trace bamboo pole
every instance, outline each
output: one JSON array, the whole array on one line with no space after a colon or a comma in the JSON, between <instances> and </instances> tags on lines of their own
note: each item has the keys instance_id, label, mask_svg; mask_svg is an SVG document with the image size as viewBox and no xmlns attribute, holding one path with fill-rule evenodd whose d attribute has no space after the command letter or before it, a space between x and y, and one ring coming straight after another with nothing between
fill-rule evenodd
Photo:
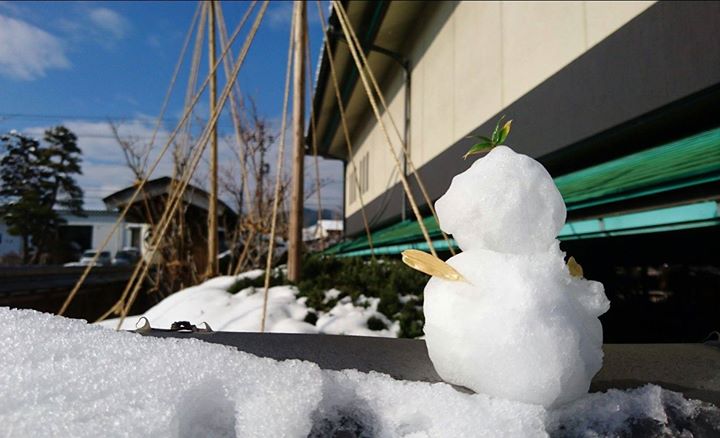
<instances>
[{"instance_id":1,"label":"bamboo pole","mask_svg":"<svg viewBox=\"0 0 720 438\"><path fill-rule=\"evenodd\" d=\"M149 262L154 256L157 250L158 236L164 235L170 222L170 217L176 213L181 198L196 168L208 142L210 129L217 123L219 112L214 111L211 119L198 140L195 151L186 168L180 182L178 189L171 194L162 219L158 225L159 231L151 243L151 248L147 258L136 265L136 269L123 294L117 305L121 306L122 310L117 328L119 330L137 296L142 281L146 276L150 266ZM227 84L220 97L219 107L224 106L232 86L238 74L268 6L269 0L266 0L258 13L242 48ZM244 21L240 24L221 54L221 59L225 56L235 38L242 28ZM216 62L192 104L193 106L197 103L197 99L209 80L209 75L219 66ZM185 112L187 117L192 107ZM126 295L127 297L127 303L123 305ZM129 296L126 294L132 289ZM140 280L135 281L136 277ZM185 122L184 118L181 123Z\"/></svg>"},{"instance_id":2,"label":"bamboo pole","mask_svg":"<svg viewBox=\"0 0 720 438\"><path fill-rule=\"evenodd\" d=\"M342 4L339 0L332 0L333 7L337 10L339 22L348 44L351 55L354 61L377 122L383 133L400 177L402 185L426 242L433 256L438 256L431 239L411 190L406 176L384 121L375 97L374 92L370 85L367 75L372 75L372 71L369 68L365 69L358 53L362 48L359 44L355 44L360 42L353 37L354 32L350 25L349 19Z\"/></svg>"},{"instance_id":3,"label":"bamboo pole","mask_svg":"<svg viewBox=\"0 0 720 438\"><path fill-rule=\"evenodd\" d=\"M357 190L357 194L361 209L360 209L371 255L371 260L375 262L375 253L364 201L362 191L360 187L358 171L353 153L353 148L348 126L343 102L341 97L340 90L334 63L334 56L331 49L327 32L328 27L325 20L320 0L316 0L319 19L324 31L324 49L328 57L333 87L340 116L341 124L346 146L348 159L352 169L352 173ZM313 133L313 140L315 137L315 133Z\"/></svg>"},{"instance_id":4,"label":"bamboo pole","mask_svg":"<svg viewBox=\"0 0 720 438\"><path fill-rule=\"evenodd\" d=\"M111 229L97 250L95 255L82 274L66 298L58 313L61 317L65 312L84 283L91 270L96 263L102 250L106 247L115 233L120 227L121 223L130 209L131 205L142 191L145 184L149 179L155 169L169 147L174 137L175 132L162 148L157 157L149 169L146 176L141 180L127 204L122 210ZM192 19L171 80L152 135L150 145L154 143L156 135L162 123L162 120L173 89L189 43L196 21L200 16L203 9L200 3ZM201 17L197 23L202 22Z\"/></svg>"},{"instance_id":5,"label":"bamboo pole","mask_svg":"<svg viewBox=\"0 0 720 438\"><path fill-rule=\"evenodd\" d=\"M293 18L289 38L282 109L280 136L278 149L275 180L274 195L272 202L271 228L266 259L264 279L263 298L262 317L260 327L260 332L264 333L266 326L268 301L269 299L269 289L274 247L276 233L278 209L280 200L280 194L282 179L283 164L287 131L286 127L288 112L289 94L294 41L294 29L297 23Z\"/></svg>"},{"instance_id":6,"label":"bamboo pole","mask_svg":"<svg viewBox=\"0 0 720 438\"><path fill-rule=\"evenodd\" d=\"M305 0L295 1L294 14L295 25L294 30L293 113L293 160L291 206L289 228L288 279L293 282L298 282L300 278L300 266L302 254L302 233L304 189L304 123L305 83L306 6Z\"/></svg>"},{"instance_id":7,"label":"bamboo pole","mask_svg":"<svg viewBox=\"0 0 720 438\"><path fill-rule=\"evenodd\" d=\"M208 257L205 277L210 278L218 275L218 261L217 257L218 249L217 199L218 191L218 173L217 169L218 165L218 151L217 124L212 126L210 150L210 195L208 209ZM208 16L208 24L209 64L211 69L215 66L216 58L216 45L215 38L216 34L215 17L215 1L211 0L209 4L210 8ZM212 118L217 110L216 106L217 94L217 71L213 70L210 80L210 87L209 98L211 117Z\"/></svg>"}]
</instances>

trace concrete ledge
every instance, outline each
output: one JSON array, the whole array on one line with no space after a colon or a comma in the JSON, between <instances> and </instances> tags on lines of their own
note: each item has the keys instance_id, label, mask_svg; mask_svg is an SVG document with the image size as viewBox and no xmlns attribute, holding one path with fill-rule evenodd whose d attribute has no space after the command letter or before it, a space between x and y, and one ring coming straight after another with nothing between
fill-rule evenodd
<instances>
[{"instance_id":1,"label":"concrete ledge","mask_svg":"<svg viewBox=\"0 0 720 438\"><path fill-rule=\"evenodd\" d=\"M188 333L154 329L141 334L156 337L194 338L209 342L235 347L241 351L278 360L299 359L317 363L321 368L331 370L356 369L363 372L374 371L387 374L401 380L436 382L442 381L435 371L429 358L425 342L421 340L344 336L295 334L269 334L230 332ZM648 383L654 383L667 389L683 393L686 397L702 400L720 406L720 344L716 343L700 344L608 344L604 346L605 356L603 368L593 380L590 391L603 391L611 388L622 389L638 387Z\"/></svg>"}]
</instances>

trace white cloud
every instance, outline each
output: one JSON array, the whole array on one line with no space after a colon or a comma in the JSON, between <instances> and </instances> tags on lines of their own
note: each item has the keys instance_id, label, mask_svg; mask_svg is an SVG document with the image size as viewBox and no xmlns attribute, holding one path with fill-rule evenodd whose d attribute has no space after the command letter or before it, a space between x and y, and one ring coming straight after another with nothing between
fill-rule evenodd
<instances>
[{"instance_id":1,"label":"white cloud","mask_svg":"<svg viewBox=\"0 0 720 438\"><path fill-rule=\"evenodd\" d=\"M293 2L284 1L282 2L272 2L266 14L270 27L276 30L285 30L289 31L293 13ZM319 23L319 18L316 4L313 2L306 5L306 15L308 23L312 25ZM320 6L324 8L323 12L327 17L327 6Z\"/></svg>"},{"instance_id":2,"label":"white cloud","mask_svg":"<svg viewBox=\"0 0 720 438\"><path fill-rule=\"evenodd\" d=\"M110 9L101 7L89 10L89 18L92 23L101 30L109 33L117 39L120 39L124 37L128 31L130 26L128 21L118 13Z\"/></svg>"},{"instance_id":3,"label":"white cloud","mask_svg":"<svg viewBox=\"0 0 720 438\"><path fill-rule=\"evenodd\" d=\"M0 15L0 74L14 79L31 80L45 76L46 71L50 69L65 69L70 67L70 63L65 54L65 50L60 39L39 28L20 20Z\"/></svg>"},{"instance_id":4,"label":"white cloud","mask_svg":"<svg viewBox=\"0 0 720 438\"><path fill-rule=\"evenodd\" d=\"M267 19L270 26L276 29L283 27L288 27L292 20L293 6L293 2L279 2L273 4L273 7L269 8L267 12Z\"/></svg>"},{"instance_id":5,"label":"white cloud","mask_svg":"<svg viewBox=\"0 0 720 438\"><path fill-rule=\"evenodd\" d=\"M122 151L113 137L108 122L73 120L60 123L75 133L78 138L78 145L82 151L82 175L76 178L85 192L85 209L104 209L102 198L128 186L133 183L133 175L126 165ZM323 187L321 191L323 208L340 208L342 197L342 166L339 161L319 159L321 179L333 179L333 183ZM137 138L141 142L149 142L155 125L155 120L149 116L138 115L135 119L123 121L119 128L120 136ZM239 164L234 154L229 150L227 142L222 140L219 149L219 161L223 169L229 169L240 179ZM157 178L172 175L172 151L168 150L151 178ZM169 136L169 131L162 129L158 131L148 163L154 162ZM207 159L202 159L191 183L200 187L206 186L208 171ZM306 189L310 190L315 183L314 162L312 157L306 157L305 163L306 173ZM288 137L282 173L288 174L291 167L291 143ZM266 158L271 167L271 175L274 175L277 156L277 145L272 145ZM24 129L24 133L41 139L47 126ZM314 194L306 202L309 208L316 207L317 199ZM233 205L229 195L221 193L223 200ZM209 153L206 149L204 158Z\"/></svg>"},{"instance_id":6,"label":"white cloud","mask_svg":"<svg viewBox=\"0 0 720 438\"><path fill-rule=\"evenodd\" d=\"M320 201L323 209L328 209L341 210L343 198L343 169L342 162L338 160L330 160L319 157L318 162L318 166L320 178L328 182L320 190L321 197ZM317 194L315 189L317 185L315 169L315 162L313 156L306 156L305 161L305 189L306 193L314 192L306 199L305 206L309 208L318 208L318 202Z\"/></svg>"},{"instance_id":7,"label":"white cloud","mask_svg":"<svg viewBox=\"0 0 720 438\"><path fill-rule=\"evenodd\" d=\"M18 6L18 5L9 1L0 1L0 10L4 10L6 11L12 15L17 15L21 13L21 9Z\"/></svg>"},{"instance_id":8,"label":"white cloud","mask_svg":"<svg viewBox=\"0 0 720 438\"><path fill-rule=\"evenodd\" d=\"M133 181L133 175L126 165L122 151L114 138L108 122L74 120L61 123L77 135L78 139L78 145L82 151L82 168L83 174L76 179L85 192L85 208L92 209L104 209L102 198L114 192L129 186ZM124 122L120 125L119 130L121 136L129 136L137 138L140 142L149 142L154 128L154 122L146 119L141 118ZM149 164L155 160L168 138L169 133L162 129L158 131L150 157ZM173 168L169 150L153 174L153 178L170 175ZM43 133L47 127L36 127L23 130L26 134L39 138L43 138Z\"/></svg>"},{"instance_id":9,"label":"white cloud","mask_svg":"<svg viewBox=\"0 0 720 438\"><path fill-rule=\"evenodd\" d=\"M146 39L146 43L151 47L156 48L160 48L162 47L162 43L160 38L158 35L152 34L153 35L149 35Z\"/></svg>"}]
</instances>

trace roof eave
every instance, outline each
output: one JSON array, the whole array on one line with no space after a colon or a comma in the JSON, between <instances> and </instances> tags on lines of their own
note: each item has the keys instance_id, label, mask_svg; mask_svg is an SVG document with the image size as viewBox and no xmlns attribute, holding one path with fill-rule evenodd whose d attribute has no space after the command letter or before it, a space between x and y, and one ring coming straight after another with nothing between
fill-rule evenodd
<instances>
[{"instance_id":1,"label":"roof eave","mask_svg":"<svg viewBox=\"0 0 720 438\"><path fill-rule=\"evenodd\" d=\"M339 28L339 23L335 9L331 8L324 38L327 38L327 46L324 39L320 55L313 96L312 105L313 114L317 115L321 114L325 94L331 85L329 59L326 53L328 44L333 54L333 59L337 59L338 38L331 30ZM353 2L354 8L362 8L360 14L363 18L361 22L353 24L355 28L365 30L358 37L364 45L370 45L374 42L389 5L388 1L371 2ZM331 140L337 128L337 121L329 123L329 129L314 133L320 141L314 139L312 126L308 126L306 137L307 151L312 154L313 142L317 141L317 154L325 158L346 160L344 156L337 156L330 153ZM343 100L348 99L351 92L354 88L358 78L356 69L350 65L352 60L348 60L343 70L336 67L336 71L340 70L347 72L339 80L340 89L348 90L341 96ZM347 8L349 2L346 0L341 3ZM332 99L333 105L337 106L336 99Z\"/></svg>"}]
</instances>

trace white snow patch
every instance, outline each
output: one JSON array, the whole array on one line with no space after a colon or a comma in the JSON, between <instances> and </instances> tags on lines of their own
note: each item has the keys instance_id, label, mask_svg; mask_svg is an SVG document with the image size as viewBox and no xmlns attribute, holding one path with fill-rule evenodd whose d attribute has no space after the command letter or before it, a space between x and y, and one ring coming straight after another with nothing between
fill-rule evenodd
<instances>
[{"instance_id":1,"label":"white snow patch","mask_svg":"<svg viewBox=\"0 0 720 438\"><path fill-rule=\"evenodd\" d=\"M337 289L333 288L324 292L324 298L323 302L326 303L330 302L331 300L335 300L339 297L342 292Z\"/></svg>"},{"instance_id":2,"label":"white snow patch","mask_svg":"<svg viewBox=\"0 0 720 438\"><path fill-rule=\"evenodd\" d=\"M169 296L143 314L126 318L121 328L125 330L134 330L140 318L145 317L153 328L169 328L175 321L188 321L196 325L206 322L214 331L260 332L264 294L262 288L248 287L234 294L226 292L237 280L258 278L265 273L261 270L252 270L236 276L222 276L211 279L197 286L184 289ZM312 333L369 336L398 337L400 330L399 323L391 321L377 310L379 298L358 297L357 303L353 303L350 297L346 297L327 313L319 312L315 326L304 321L310 310L306 304L306 297L297 297L298 291L295 286L275 286L268 289L266 331L280 333ZM383 330L369 330L367 322L373 317L382 321L387 327ZM325 300L335 299L342 293L336 289L325 291ZM109 319L98 324L110 328L117 328L118 319Z\"/></svg>"},{"instance_id":3,"label":"white snow patch","mask_svg":"<svg viewBox=\"0 0 720 438\"><path fill-rule=\"evenodd\" d=\"M162 437L195 436L291 437L330 436L339 429L361 431L364 436L391 437L442 437L455 436L492 437L543 437L560 432L565 436L625 436L633 421L650 419L658 430L657 437L670 428L669 409L690 425L694 418L710 408L717 419L717 408L698 402L685 400L681 395L650 385L631 391L609 391L605 394L593 394L552 412L539 406L457 391L448 385L398 381L378 373L323 371L315 364L294 360L280 362L261 358L227 347L190 339L161 339L114 331L83 322L27 310L0 309L0 325L7 328L0 336L4 351L0 358L0 390L0 431L7 437L46 436L121 436Z\"/></svg>"},{"instance_id":4,"label":"white snow patch","mask_svg":"<svg viewBox=\"0 0 720 438\"><path fill-rule=\"evenodd\" d=\"M260 332L264 297L262 288L246 288L233 295L226 290L234 282L232 277L217 277L197 286L185 289L169 296L141 315L126 318L121 329L134 329L137 321L142 317L147 318L153 328L169 328L174 321L188 321L197 325L205 321L216 331ZM317 333L314 326L303 321L308 311L307 307L296 299L297 290L291 286L278 286L269 288L267 308L266 332ZM102 322L103 326L115 328L119 322L115 319Z\"/></svg>"},{"instance_id":5,"label":"white snow patch","mask_svg":"<svg viewBox=\"0 0 720 438\"><path fill-rule=\"evenodd\" d=\"M412 301L418 301L420 300L419 296L412 294L402 294L398 295L398 301L403 304L405 304Z\"/></svg>"},{"instance_id":6,"label":"white snow patch","mask_svg":"<svg viewBox=\"0 0 720 438\"><path fill-rule=\"evenodd\" d=\"M391 321L376 309L381 299L377 298L369 298L361 295L356 302L362 306L356 306L352 301L350 297L344 297L327 313L320 316L317 321L316 326L322 333L344 335L349 334L366 336L397 337L400 330L399 322L395 321ZM367 325L367 321L371 318L375 318L385 323L386 329L380 330L370 330ZM368 307L362 307L363 304Z\"/></svg>"},{"instance_id":7,"label":"white snow patch","mask_svg":"<svg viewBox=\"0 0 720 438\"><path fill-rule=\"evenodd\" d=\"M258 278L262 276L263 276L265 271L261 269L255 269L253 270L247 271L238 275L236 278L239 280L240 279L246 279L250 280Z\"/></svg>"}]
</instances>

